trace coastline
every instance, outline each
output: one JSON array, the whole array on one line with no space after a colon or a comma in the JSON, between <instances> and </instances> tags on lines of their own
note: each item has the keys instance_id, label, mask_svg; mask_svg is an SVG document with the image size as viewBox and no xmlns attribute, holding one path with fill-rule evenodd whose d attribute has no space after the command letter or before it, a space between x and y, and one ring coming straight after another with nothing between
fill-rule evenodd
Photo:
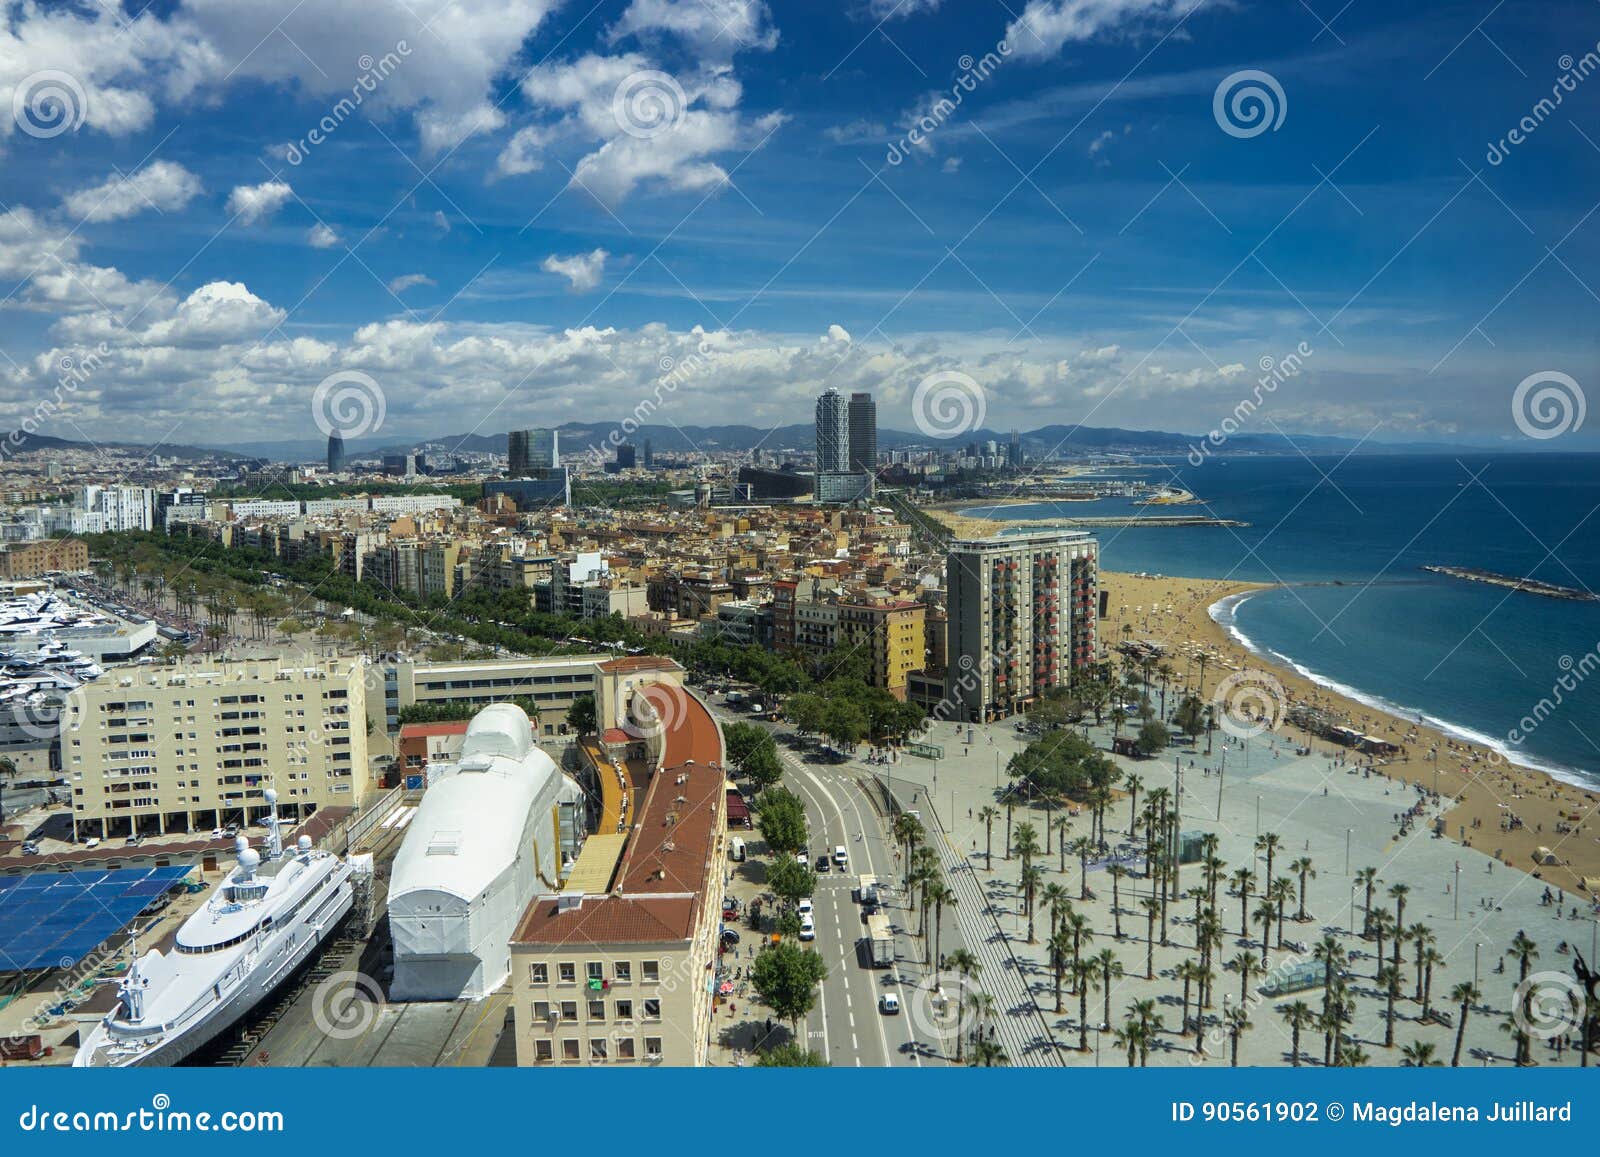
<instances>
[{"instance_id":1,"label":"coastline","mask_svg":"<svg viewBox=\"0 0 1600 1157\"><path fill-rule=\"evenodd\" d=\"M1445 837L1485 853L1518 870L1530 872L1575 896L1584 894L1583 879L1600 877L1600 826L1594 818L1600 792L1508 756L1489 737L1476 735L1463 725L1404 716L1398 706L1327 679L1251 642L1231 620L1239 604L1277 584L1100 572L1108 606L1100 637L1113 647L1131 626L1131 639L1161 642L1181 681L1198 676L1197 654L1210 654L1200 695L1208 701L1221 680L1239 669L1265 669L1283 685L1288 704L1308 704L1344 716L1351 725L1404 747L1402 755L1370 760L1376 773L1434 790L1454 801L1445 815ZM1358 758L1355 753L1285 722L1277 732L1318 751ZM1546 847L1556 854L1557 864L1535 864L1535 852ZM1501 816L1517 816L1522 826L1501 831Z\"/></svg>"}]
</instances>

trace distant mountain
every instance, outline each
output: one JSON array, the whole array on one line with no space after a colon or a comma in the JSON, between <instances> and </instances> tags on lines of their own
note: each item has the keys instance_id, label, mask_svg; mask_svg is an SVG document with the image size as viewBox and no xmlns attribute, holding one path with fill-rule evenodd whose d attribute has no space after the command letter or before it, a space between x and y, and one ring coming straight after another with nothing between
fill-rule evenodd
<instances>
[{"instance_id":1,"label":"distant mountain","mask_svg":"<svg viewBox=\"0 0 1600 1157\"><path fill-rule=\"evenodd\" d=\"M97 449L134 453L154 453L166 458L191 459L224 458L235 459L255 456L244 452L165 442L154 448L146 443L119 441L85 442L18 430L8 435L0 434L0 438L9 447L8 454L48 451L54 449L79 452L92 452Z\"/></svg>"}]
</instances>

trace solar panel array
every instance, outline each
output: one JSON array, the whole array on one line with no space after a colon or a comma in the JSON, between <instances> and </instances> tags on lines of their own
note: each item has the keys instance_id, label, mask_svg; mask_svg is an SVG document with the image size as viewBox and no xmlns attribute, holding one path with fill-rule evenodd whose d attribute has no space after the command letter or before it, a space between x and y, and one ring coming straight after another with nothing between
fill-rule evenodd
<instances>
[{"instance_id":1,"label":"solar panel array","mask_svg":"<svg viewBox=\"0 0 1600 1157\"><path fill-rule=\"evenodd\" d=\"M153 867L108 871L38 872L25 876L0 876L0 973L44 968L71 967L115 933L128 926L145 908L192 871L187 867Z\"/></svg>"}]
</instances>

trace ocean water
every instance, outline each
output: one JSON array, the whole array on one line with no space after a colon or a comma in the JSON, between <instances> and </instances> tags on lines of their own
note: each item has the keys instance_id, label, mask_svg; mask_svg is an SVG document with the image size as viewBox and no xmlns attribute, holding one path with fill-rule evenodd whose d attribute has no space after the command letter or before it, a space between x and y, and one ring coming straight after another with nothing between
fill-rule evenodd
<instances>
[{"instance_id":1,"label":"ocean water","mask_svg":"<svg viewBox=\"0 0 1600 1157\"><path fill-rule=\"evenodd\" d=\"M1426 720L1586 786L1600 786L1600 602L1561 601L1429 574L1418 569L1427 564L1470 566L1600 592L1600 455L1259 457L1147 463L1147 479L1180 485L1204 501L1199 506L1137 509L1141 514L1194 513L1245 521L1249 527L1122 528L1099 531L1106 569L1288 584L1217 609L1215 616L1250 648L1293 665L1309 677L1386 710ZM1024 519L1128 513L1127 500L972 509L991 518Z\"/></svg>"}]
</instances>

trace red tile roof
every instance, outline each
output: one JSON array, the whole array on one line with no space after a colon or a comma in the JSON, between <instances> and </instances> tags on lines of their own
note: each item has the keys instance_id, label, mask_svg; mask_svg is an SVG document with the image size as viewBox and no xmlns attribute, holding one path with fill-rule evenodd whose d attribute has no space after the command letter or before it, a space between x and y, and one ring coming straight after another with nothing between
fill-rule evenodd
<instances>
[{"instance_id":1,"label":"red tile roof","mask_svg":"<svg viewBox=\"0 0 1600 1157\"><path fill-rule=\"evenodd\" d=\"M413 723L402 725L400 735L401 740L440 735L465 734L469 726L469 721L447 721L445 722Z\"/></svg>"},{"instance_id":2,"label":"red tile roof","mask_svg":"<svg viewBox=\"0 0 1600 1157\"><path fill-rule=\"evenodd\" d=\"M646 671L680 671L684 669L674 660L665 656L639 655L610 660L599 664L599 669L609 673L624 673Z\"/></svg>"}]
</instances>

